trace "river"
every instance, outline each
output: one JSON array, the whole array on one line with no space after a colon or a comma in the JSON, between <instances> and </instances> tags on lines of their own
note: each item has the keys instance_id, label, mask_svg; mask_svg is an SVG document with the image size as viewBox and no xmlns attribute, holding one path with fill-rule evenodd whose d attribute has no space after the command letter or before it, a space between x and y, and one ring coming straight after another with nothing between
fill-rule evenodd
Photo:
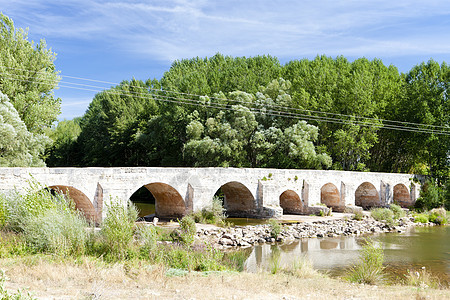
<instances>
[{"instance_id":1,"label":"river","mask_svg":"<svg viewBox=\"0 0 450 300\"><path fill-rule=\"evenodd\" d=\"M450 276L450 226L436 226L432 227L420 227L412 228L405 233L388 233L359 237L311 238L284 244L267 244L254 246L245 264L245 271L256 272L261 269L270 269L272 256L279 256L279 263L282 268L293 264L299 257L304 257L312 262L315 269L328 272L332 276L341 276L346 269L358 261L359 251L364 244L364 239L370 237L377 243L381 244L384 250L386 270L391 275L401 277L409 270L419 270L424 267L442 281L449 282Z\"/></svg>"}]
</instances>

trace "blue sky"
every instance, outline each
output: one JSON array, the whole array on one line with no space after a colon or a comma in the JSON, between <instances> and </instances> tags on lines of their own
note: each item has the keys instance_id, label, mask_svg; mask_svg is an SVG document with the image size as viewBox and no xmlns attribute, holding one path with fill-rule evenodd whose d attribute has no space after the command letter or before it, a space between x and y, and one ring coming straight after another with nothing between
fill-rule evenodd
<instances>
[{"instance_id":1,"label":"blue sky","mask_svg":"<svg viewBox=\"0 0 450 300\"><path fill-rule=\"evenodd\" d=\"M450 62L450 1L439 0L419 1L391 0L387 1L339 0L323 1L257 0L253 1L237 0L217 1L195 0L126 1L48 0L0 0L0 11L12 18L17 27L29 28L29 38L36 41L43 38L57 55L56 65L63 78L55 94L62 99L62 112L60 119L70 119L84 114L96 91L132 77L139 79L160 78L176 59L211 56L218 52L233 56L249 56L269 54L278 57L282 63L297 59L307 58L312 59L319 54L333 56L343 55L352 60L359 57L380 58L386 65L393 64L402 72L408 72L414 65L432 58L439 62ZM74 85L69 83L79 83L78 87L95 90L91 91L64 87ZM77 79L72 77L85 78L108 82L104 83Z\"/></svg>"}]
</instances>

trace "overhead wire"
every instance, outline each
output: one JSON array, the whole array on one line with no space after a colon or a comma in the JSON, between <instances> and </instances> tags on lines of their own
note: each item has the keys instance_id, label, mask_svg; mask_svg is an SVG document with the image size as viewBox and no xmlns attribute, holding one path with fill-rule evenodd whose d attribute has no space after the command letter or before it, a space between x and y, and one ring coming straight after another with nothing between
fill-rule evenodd
<instances>
[{"instance_id":1,"label":"overhead wire","mask_svg":"<svg viewBox=\"0 0 450 300\"><path fill-rule=\"evenodd\" d=\"M354 124L362 126L384 128L388 129L424 133L432 133L437 134L450 135L450 132L430 129L388 124L379 122L388 121L401 123L403 122L369 118L350 115L334 114L329 115L337 115L352 118L360 118L372 121L370 122L359 120L347 120L343 119L294 113L289 111L277 110L272 110L264 108L260 108L246 107L251 111L256 113L269 115L273 116L288 117L299 119L311 120L321 122L321 121L333 123L348 124ZM227 107L231 104L214 103L214 105L204 103L204 101L187 98L181 98L170 96L159 95L152 93L149 95L157 100L167 102L200 106L218 109L234 110L230 107ZM104 90L105 87L62 81L63 84L58 84L61 87L98 92L105 92L122 96L128 96L131 94L137 97L141 97L144 93L140 93L128 91L129 94L119 93L111 90ZM148 92L152 91L165 94L173 93L183 95L199 97L204 97L200 95L170 91L130 85L130 87L142 89ZM210 99L219 99L223 101L235 102L239 104L250 104L255 105L255 103L246 101L241 101L233 99L228 99L208 97ZM115 83L103 81L70 76L71 78L102 83L113 84ZM29 82L35 82L30 80L9 77L6 79ZM19 77L27 77L24 75L0 72L0 74L4 74ZM288 109L293 109L288 107L265 104L264 106L274 107ZM429 124L411 123L407 123L422 126L426 126ZM448 127L442 126L431 126L438 128L449 129ZM306 110L299 110L302 111L310 111Z\"/></svg>"},{"instance_id":2,"label":"overhead wire","mask_svg":"<svg viewBox=\"0 0 450 300\"><path fill-rule=\"evenodd\" d=\"M291 110L322 114L327 115L341 116L346 117L364 119L364 120L381 121L384 123L390 122L391 123L414 125L429 127L448 129L448 126L435 125L429 124L417 123L402 121L366 117L354 115L326 112L311 110L299 108L287 107L274 104L265 104L272 107ZM135 86L129 85L132 87L146 90L151 90L160 92L173 93L194 97L202 97L206 95L201 95L189 93L174 91L158 89L147 87ZM99 80L80 77L71 76L67 75L61 75L61 77L65 77L73 79L102 83L116 85L116 86L121 84L119 83ZM234 100L236 99L226 99L210 96L206 96L211 99L226 100L232 102L237 102L249 104L253 102ZM25 69L2 66L9 69L24 71L29 72L34 72L35 74L44 73L46 72L37 72ZM89 86L89 85L73 83L66 83L69 84L85 86ZM91 86L94 87L103 89L106 87ZM19 76L26 76L24 75L16 75Z\"/></svg>"}]
</instances>

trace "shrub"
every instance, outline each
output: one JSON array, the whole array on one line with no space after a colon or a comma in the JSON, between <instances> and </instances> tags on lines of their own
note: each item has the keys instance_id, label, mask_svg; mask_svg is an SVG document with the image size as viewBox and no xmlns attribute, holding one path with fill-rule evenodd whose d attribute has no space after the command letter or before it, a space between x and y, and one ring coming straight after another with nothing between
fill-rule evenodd
<instances>
[{"instance_id":1,"label":"shrub","mask_svg":"<svg viewBox=\"0 0 450 300\"><path fill-rule=\"evenodd\" d=\"M382 282L384 279L384 269L383 265L384 257L383 248L382 250L381 246L376 246L372 240L369 239L365 240L366 244L362 248L360 255L360 263L350 268L345 278L349 281L352 282L368 284L376 284Z\"/></svg>"},{"instance_id":2,"label":"shrub","mask_svg":"<svg viewBox=\"0 0 450 300\"><path fill-rule=\"evenodd\" d=\"M447 219L446 216L447 214L445 209L443 208L433 208L429 213L429 221L439 225L442 225L447 223Z\"/></svg>"},{"instance_id":3,"label":"shrub","mask_svg":"<svg viewBox=\"0 0 450 300\"><path fill-rule=\"evenodd\" d=\"M397 219L405 217L406 215L405 211L401 208L401 206L395 204L391 204L389 208L393 213L393 214L394 219Z\"/></svg>"},{"instance_id":4,"label":"shrub","mask_svg":"<svg viewBox=\"0 0 450 300\"><path fill-rule=\"evenodd\" d=\"M270 236L273 238L277 239L278 236L281 232L282 228L280 224L277 220L273 219L271 219L269 220L270 232Z\"/></svg>"},{"instance_id":5,"label":"shrub","mask_svg":"<svg viewBox=\"0 0 450 300\"><path fill-rule=\"evenodd\" d=\"M4 195L2 194L0 194L0 228L4 227L6 223L7 215L6 200Z\"/></svg>"},{"instance_id":6,"label":"shrub","mask_svg":"<svg viewBox=\"0 0 450 300\"><path fill-rule=\"evenodd\" d=\"M371 210L371 215L374 219L378 221L383 221L387 223L385 224L392 225L394 224L394 218L393 220L394 214L390 209L384 208L376 208Z\"/></svg>"},{"instance_id":7,"label":"shrub","mask_svg":"<svg viewBox=\"0 0 450 300\"><path fill-rule=\"evenodd\" d=\"M126 206L121 203L119 199L116 199L106 204L107 210L106 218L104 219L100 233L107 246L107 251L120 259L125 258L128 249L133 239L133 230L138 213L136 208L129 200Z\"/></svg>"},{"instance_id":8,"label":"shrub","mask_svg":"<svg viewBox=\"0 0 450 300\"><path fill-rule=\"evenodd\" d=\"M196 227L194 219L190 216L186 216L179 220L180 227L179 236L180 240L184 245L189 246L193 244L195 239L196 229Z\"/></svg>"},{"instance_id":9,"label":"shrub","mask_svg":"<svg viewBox=\"0 0 450 300\"><path fill-rule=\"evenodd\" d=\"M42 215L48 210L55 209L62 211L70 211L74 209L74 203L67 199L63 195L57 194L53 195L50 190L43 189L35 182L31 182L29 187L25 194L19 194L18 192L14 192L4 197L3 200L5 204L6 211L5 226L9 229L18 232L23 231L26 221Z\"/></svg>"},{"instance_id":10,"label":"shrub","mask_svg":"<svg viewBox=\"0 0 450 300\"><path fill-rule=\"evenodd\" d=\"M420 195L415 204L415 207L420 210L430 210L434 208L441 207L447 204L448 200L445 200L444 189L436 185L434 181L429 180L423 184L420 191Z\"/></svg>"},{"instance_id":11,"label":"shrub","mask_svg":"<svg viewBox=\"0 0 450 300\"><path fill-rule=\"evenodd\" d=\"M140 225L137 228L136 233L136 237L140 244L140 251L143 256L144 260L148 258L151 252L155 250L157 245L157 240L158 234L154 226Z\"/></svg>"},{"instance_id":12,"label":"shrub","mask_svg":"<svg viewBox=\"0 0 450 300\"><path fill-rule=\"evenodd\" d=\"M48 209L39 216L30 216L24 224L23 229L24 236L27 243L31 248L38 251L54 253L60 255L73 255L77 256L85 253L87 237L86 229L87 223L84 217L75 211L68 211L57 209Z\"/></svg>"},{"instance_id":13,"label":"shrub","mask_svg":"<svg viewBox=\"0 0 450 300\"><path fill-rule=\"evenodd\" d=\"M222 204L222 201L220 197L214 196L211 206L204 208L200 211L193 212L190 215L196 223L201 223L212 224L220 226L225 226L225 210Z\"/></svg>"},{"instance_id":14,"label":"shrub","mask_svg":"<svg viewBox=\"0 0 450 300\"><path fill-rule=\"evenodd\" d=\"M429 221L428 214L422 213L423 214L418 214L414 215L414 222L419 223L428 223Z\"/></svg>"},{"instance_id":15,"label":"shrub","mask_svg":"<svg viewBox=\"0 0 450 300\"><path fill-rule=\"evenodd\" d=\"M361 211L355 211L354 216L353 214L352 219L360 221L363 220L364 216L363 212Z\"/></svg>"}]
</instances>

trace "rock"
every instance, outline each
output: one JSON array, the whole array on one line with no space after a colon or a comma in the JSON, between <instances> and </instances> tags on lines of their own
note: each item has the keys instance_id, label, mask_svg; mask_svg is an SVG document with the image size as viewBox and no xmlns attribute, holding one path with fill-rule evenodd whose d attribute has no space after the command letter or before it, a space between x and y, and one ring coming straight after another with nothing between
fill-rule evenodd
<instances>
[{"instance_id":1,"label":"rock","mask_svg":"<svg viewBox=\"0 0 450 300\"><path fill-rule=\"evenodd\" d=\"M226 238L221 238L218 243L222 245L231 246L234 244L233 240Z\"/></svg>"}]
</instances>

